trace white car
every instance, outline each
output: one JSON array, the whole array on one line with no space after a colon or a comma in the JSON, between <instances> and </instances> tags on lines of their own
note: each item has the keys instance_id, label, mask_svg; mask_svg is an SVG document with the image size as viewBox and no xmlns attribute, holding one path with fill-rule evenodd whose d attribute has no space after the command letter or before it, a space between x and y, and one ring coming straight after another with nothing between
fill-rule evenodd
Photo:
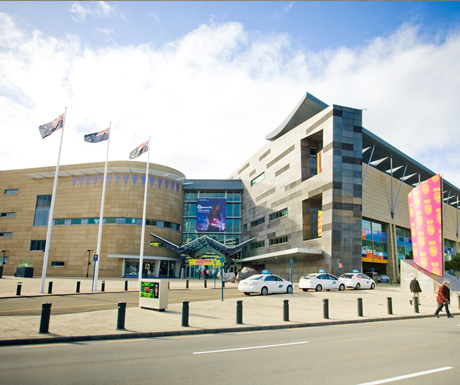
<instances>
[{"instance_id":1,"label":"white car","mask_svg":"<svg viewBox=\"0 0 460 385\"><path fill-rule=\"evenodd\" d=\"M346 282L346 286L358 290L362 288L374 289L376 284L374 280L365 274L361 273L348 273L341 275L339 278Z\"/></svg>"},{"instance_id":2,"label":"white car","mask_svg":"<svg viewBox=\"0 0 460 385\"><path fill-rule=\"evenodd\" d=\"M270 274L258 274L250 277L239 282L238 289L240 291L245 293L243 294L249 295L252 293L259 293L262 295L266 295L270 293L292 293L293 289L291 282L287 281L280 277L276 275Z\"/></svg>"},{"instance_id":3,"label":"white car","mask_svg":"<svg viewBox=\"0 0 460 385\"><path fill-rule=\"evenodd\" d=\"M304 291L308 291L309 289L313 289L317 291L336 289L340 291L345 290L346 286L344 281L331 274L327 273L313 273L301 277L299 283L299 288Z\"/></svg>"}]
</instances>

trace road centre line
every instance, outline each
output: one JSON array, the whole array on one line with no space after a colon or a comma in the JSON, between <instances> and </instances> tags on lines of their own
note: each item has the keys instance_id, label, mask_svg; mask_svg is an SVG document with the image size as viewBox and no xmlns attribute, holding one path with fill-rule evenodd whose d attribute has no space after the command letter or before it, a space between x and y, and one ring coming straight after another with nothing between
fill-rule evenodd
<instances>
[{"instance_id":1,"label":"road centre line","mask_svg":"<svg viewBox=\"0 0 460 385\"><path fill-rule=\"evenodd\" d=\"M393 382L406 379L424 375L431 374L451 369L453 369L453 367L447 366L449 367L445 367L424 371L395 377L386 379L369 382L363 383L357 385L375 385Z\"/></svg>"},{"instance_id":2,"label":"road centre line","mask_svg":"<svg viewBox=\"0 0 460 385\"><path fill-rule=\"evenodd\" d=\"M258 349L263 349L267 348L280 347L296 345L305 344L309 343L309 341L302 341L300 342L296 342L283 344L271 345L258 346L250 347L228 349L209 351L197 352L193 352L194 355L207 354L220 353L236 351L240 351Z\"/></svg>"}]
</instances>

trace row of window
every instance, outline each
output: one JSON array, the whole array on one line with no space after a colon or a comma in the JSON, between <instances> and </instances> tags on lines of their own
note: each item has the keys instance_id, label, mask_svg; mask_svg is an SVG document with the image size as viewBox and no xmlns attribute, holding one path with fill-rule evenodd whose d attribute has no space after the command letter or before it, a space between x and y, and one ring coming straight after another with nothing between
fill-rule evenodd
<instances>
[{"instance_id":1,"label":"row of window","mask_svg":"<svg viewBox=\"0 0 460 385\"><path fill-rule=\"evenodd\" d=\"M285 208L269 215L269 220L272 221L288 215L288 210L289 209ZM252 228L258 226L259 226L265 223L265 217L262 217L250 222L251 229ZM247 226L245 224L245 230L247 230Z\"/></svg>"},{"instance_id":2,"label":"row of window","mask_svg":"<svg viewBox=\"0 0 460 385\"><path fill-rule=\"evenodd\" d=\"M0 217L15 217L15 212L2 212L1 214L0 212Z\"/></svg>"},{"instance_id":3,"label":"row of window","mask_svg":"<svg viewBox=\"0 0 460 385\"><path fill-rule=\"evenodd\" d=\"M197 192L186 192L184 196L184 202L196 202L198 198L223 198L227 200L227 202L241 202L241 192L230 192L220 191L216 192L202 191Z\"/></svg>"},{"instance_id":4,"label":"row of window","mask_svg":"<svg viewBox=\"0 0 460 385\"><path fill-rule=\"evenodd\" d=\"M226 206L226 216L227 218L232 217L241 217L241 204L239 203L227 203ZM197 215L197 203L195 202L185 202L184 205L184 217L196 217Z\"/></svg>"},{"instance_id":5,"label":"row of window","mask_svg":"<svg viewBox=\"0 0 460 385\"><path fill-rule=\"evenodd\" d=\"M288 236L282 236L278 237L269 239L269 246L274 246L287 243L288 241ZM265 240L261 240L263 241L253 242L250 247L251 249L252 250L253 250L266 247L265 246Z\"/></svg>"},{"instance_id":6,"label":"row of window","mask_svg":"<svg viewBox=\"0 0 460 385\"><path fill-rule=\"evenodd\" d=\"M5 189L4 192L4 194L17 194L19 193L19 189Z\"/></svg>"},{"instance_id":7,"label":"row of window","mask_svg":"<svg viewBox=\"0 0 460 385\"><path fill-rule=\"evenodd\" d=\"M76 218L54 219L53 224L54 226L67 225L84 225L99 224L99 218L93 217L95 218ZM103 224L131 225L135 225L142 226L142 218L111 217L103 217ZM146 226L152 226L162 228L168 228L180 231L180 224L175 223L167 221L158 220L150 219L146 219Z\"/></svg>"}]
</instances>

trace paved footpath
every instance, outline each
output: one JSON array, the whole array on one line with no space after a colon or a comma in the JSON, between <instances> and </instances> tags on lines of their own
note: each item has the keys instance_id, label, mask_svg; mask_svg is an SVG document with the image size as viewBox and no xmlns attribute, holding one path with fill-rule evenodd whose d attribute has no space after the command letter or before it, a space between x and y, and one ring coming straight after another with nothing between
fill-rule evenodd
<instances>
[{"instance_id":1,"label":"paved footpath","mask_svg":"<svg viewBox=\"0 0 460 385\"><path fill-rule=\"evenodd\" d=\"M126 308L125 329L117 330L118 309L58 315L51 314L48 333L39 333L41 316L0 316L0 345L24 344L81 341L95 339L112 339L150 337L183 334L192 334L302 327L359 322L368 322L420 317L433 317L436 304L434 293L421 293L419 313L409 303L410 293L397 285L379 284L375 290L357 290L312 292L304 292L296 288L293 295L285 294L263 296L257 295L228 299L220 300L189 302L188 326L182 326L182 303L169 304L166 310L162 312L134 307ZM4 276L0 281L0 308L3 301L10 301L16 297L17 285L21 281L21 296L43 296L43 302L52 302L52 295L75 294L77 281L81 282L80 293L91 293L91 278L49 278L46 283L44 292L48 293L49 281L53 282L52 294L40 294L41 277L23 278ZM125 279L104 279L106 292L121 292L125 290ZM222 290L209 281L206 289L200 280L189 280L189 289ZM186 280L174 279L170 281L170 290L186 290ZM451 295L451 311L453 315L460 315L458 295ZM237 301L242 301L242 324L237 324L236 313ZM137 279L128 279L128 291L137 291ZM288 321L284 321L285 311L285 300L288 300ZM358 304L360 298L362 302L362 317L358 313ZM328 318L325 318L325 299L328 299ZM388 298L391 298L392 314L389 314ZM226 287L236 287L236 283L226 283ZM439 322L443 322L444 311Z\"/></svg>"}]
</instances>

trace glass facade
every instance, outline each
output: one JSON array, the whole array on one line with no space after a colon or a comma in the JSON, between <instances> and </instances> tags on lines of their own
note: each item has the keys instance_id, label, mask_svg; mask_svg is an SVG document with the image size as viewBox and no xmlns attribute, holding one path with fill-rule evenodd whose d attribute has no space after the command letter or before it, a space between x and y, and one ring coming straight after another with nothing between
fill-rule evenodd
<instances>
[{"instance_id":1,"label":"glass facade","mask_svg":"<svg viewBox=\"0 0 460 385\"><path fill-rule=\"evenodd\" d=\"M388 263L387 241L386 226L383 224L363 219L362 222L362 262Z\"/></svg>"},{"instance_id":2,"label":"glass facade","mask_svg":"<svg viewBox=\"0 0 460 385\"><path fill-rule=\"evenodd\" d=\"M190 242L205 234L211 238L228 246L238 245L241 241L241 192L227 191L220 191L200 191L186 192L184 196L184 211L182 243L185 244ZM224 232L197 232L197 200L200 198L221 198L226 200L226 228Z\"/></svg>"},{"instance_id":3,"label":"glass facade","mask_svg":"<svg viewBox=\"0 0 460 385\"><path fill-rule=\"evenodd\" d=\"M412 247L411 234L410 230L401 228L396 228L396 238L397 246L398 260L406 259L407 256L411 255Z\"/></svg>"}]
</instances>

